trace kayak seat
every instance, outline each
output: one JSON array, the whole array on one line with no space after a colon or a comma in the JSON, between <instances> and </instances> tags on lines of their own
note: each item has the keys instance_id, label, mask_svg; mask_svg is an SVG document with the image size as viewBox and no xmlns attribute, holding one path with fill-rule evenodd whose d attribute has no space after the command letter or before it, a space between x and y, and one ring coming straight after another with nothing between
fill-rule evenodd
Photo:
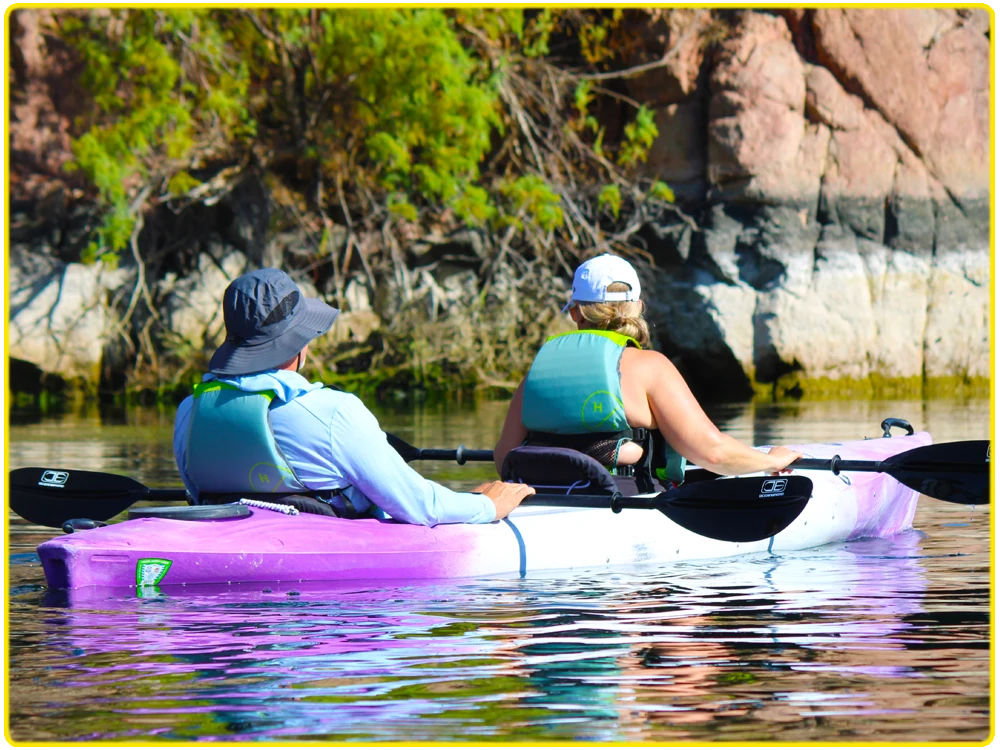
<instances>
[{"instance_id":1,"label":"kayak seat","mask_svg":"<svg viewBox=\"0 0 1000 750\"><path fill-rule=\"evenodd\" d=\"M640 487L635 476L616 476L594 458L571 448L548 446L519 446L508 453L501 468L502 481L524 483L548 494L565 494L612 495L617 493L626 496L661 492L671 486L655 478L650 480L651 486Z\"/></svg>"},{"instance_id":2,"label":"kayak seat","mask_svg":"<svg viewBox=\"0 0 1000 750\"><path fill-rule=\"evenodd\" d=\"M620 491L615 479L605 467L594 458L570 448L546 446L521 446L509 451L502 464L501 477L504 481L524 483L550 494L606 494L611 495Z\"/></svg>"}]
</instances>

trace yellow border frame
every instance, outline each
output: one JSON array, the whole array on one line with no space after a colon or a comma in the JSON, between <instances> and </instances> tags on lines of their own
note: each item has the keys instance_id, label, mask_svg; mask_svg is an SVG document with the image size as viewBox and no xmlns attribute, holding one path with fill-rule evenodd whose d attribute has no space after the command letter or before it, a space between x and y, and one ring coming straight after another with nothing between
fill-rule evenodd
<instances>
[{"instance_id":1,"label":"yellow border frame","mask_svg":"<svg viewBox=\"0 0 1000 750\"><path fill-rule=\"evenodd\" d=\"M990 730L983 742L857 742L809 742L805 743L757 742L684 743L680 742L578 742L538 743L467 742L447 743L408 742L336 743L315 741L297 742L252 742L253 747L280 748L325 747L364 748L437 748L441 747L486 748L644 747L677 748L981 748L996 742L997 712L997 601L996 597L997 567L994 560L990 567ZM990 317L990 440L997 445L997 402L996 273L997 269L996 128L997 10L983 2L938 2L801 2L763 2L731 3L734 8L758 9L779 8L980 8L990 16L990 167L994 189L990 191L990 241L992 313ZM76 8L231 8L236 7L259 8L372 8L371 2L263 2L256 0L241 2L159 2L114 0L107 2L34 2L23 0L6 5L3 12L2 51L3 68L0 87L3 116L2 126L3 148L0 193L5 219L9 198L9 124L10 16L14 11L35 8L65 9ZM451 8L473 5L512 8L647 8L651 7L716 8L731 5L724 2L582 2L508 2L484 3L438 2L392 2L378 2L378 8ZM3 677L2 736L15 748L51 748L52 742L14 742L9 727L8 639L9 545L8 512L4 485L4 503L0 525L3 558L0 562L3 604ZM0 229L2 241L2 329L0 337L2 344L2 383L9 383L8 331L10 310L6 271L9 266L9 221L4 220ZM234 748L241 744L232 742L61 742L56 744L84 748ZM10 395L2 393L3 411L0 468L8 455L8 431L10 423ZM997 512L990 511L990 550L996 552ZM990 490L995 499L998 479L994 462Z\"/></svg>"}]
</instances>

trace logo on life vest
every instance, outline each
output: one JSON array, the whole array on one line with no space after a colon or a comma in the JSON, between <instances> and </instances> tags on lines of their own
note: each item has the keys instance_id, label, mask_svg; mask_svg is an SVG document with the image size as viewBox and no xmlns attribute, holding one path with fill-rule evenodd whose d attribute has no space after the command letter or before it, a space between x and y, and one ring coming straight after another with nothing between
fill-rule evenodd
<instances>
[{"instance_id":1,"label":"logo on life vest","mask_svg":"<svg viewBox=\"0 0 1000 750\"><path fill-rule=\"evenodd\" d=\"M69 472L54 470L45 470L42 475L38 484L39 486L64 488L69 476Z\"/></svg>"},{"instance_id":2,"label":"logo on life vest","mask_svg":"<svg viewBox=\"0 0 1000 750\"><path fill-rule=\"evenodd\" d=\"M284 484L290 487L293 485L285 481L292 479L294 475L288 467L278 466L272 463L260 462L251 467L248 478L251 488L256 492L275 492Z\"/></svg>"},{"instance_id":3,"label":"logo on life vest","mask_svg":"<svg viewBox=\"0 0 1000 750\"><path fill-rule=\"evenodd\" d=\"M608 391L596 391L588 396L582 405L581 422L591 431L598 431L600 427L609 421L613 421L618 414L624 414L624 405L615 395Z\"/></svg>"},{"instance_id":4,"label":"logo on life vest","mask_svg":"<svg viewBox=\"0 0 1000 750\"><path fill-rule=\"evenodd\" d=\"M759 497L763 498L780 496L784 495L785 489L787 485L787 479L771 479L763 482Z\"/></svg>"}]
</instances>

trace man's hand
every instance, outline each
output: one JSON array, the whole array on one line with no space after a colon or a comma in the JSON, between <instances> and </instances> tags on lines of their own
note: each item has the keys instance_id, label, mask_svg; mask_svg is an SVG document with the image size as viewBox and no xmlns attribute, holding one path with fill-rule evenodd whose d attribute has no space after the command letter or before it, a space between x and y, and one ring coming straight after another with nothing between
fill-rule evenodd
<instances>
[{"instance_id":1,"label":"man's hand","mask_svg":"<svg viewBox=\"0 0 1000 750\"><path fill-rule=\"evenodd\" d=\"M508 516L510 512L520 504L524 498L535 493L535 489L529 485L492 481L479 486L471 491L485 494L494 503L496 510L495 520L499 520Z\"/></svg>"}]
</instances>

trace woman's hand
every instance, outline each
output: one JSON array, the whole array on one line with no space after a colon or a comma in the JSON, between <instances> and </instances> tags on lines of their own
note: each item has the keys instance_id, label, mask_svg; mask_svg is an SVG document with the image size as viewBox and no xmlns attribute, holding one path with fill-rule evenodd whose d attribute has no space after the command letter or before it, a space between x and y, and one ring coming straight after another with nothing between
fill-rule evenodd
<instances>
[{"instance_id":1,"label":"woman's hand","mask_svg":"<svg viewBox=\"0 0 1000 750\"><path fill-rule=\"evenodd\" d=\"M782 446L776 446L769 449L767 456L772 459L772 466L765 470L771 474L791 473L792 469L787 468L789 464L797 459L803 457L801 453Z\"/></svg>"}]
</instances>

